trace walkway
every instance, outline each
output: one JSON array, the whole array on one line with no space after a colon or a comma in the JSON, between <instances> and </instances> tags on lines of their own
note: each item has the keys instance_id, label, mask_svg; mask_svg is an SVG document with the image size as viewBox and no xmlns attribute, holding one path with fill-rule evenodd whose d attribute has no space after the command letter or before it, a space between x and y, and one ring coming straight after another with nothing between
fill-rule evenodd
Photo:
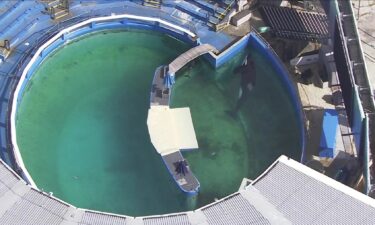
<instances>
[{"instance_id":1,"label":"walkway","mask_svg":"<svg viewBox=\"0 0 375 225\"><path fill-rule=\"evenodd\" d=\"M174 60L167 66L163 65L158 67L155 72L150 95L150 108L148 114L147 123L151 141L157 151L161 156L170 173L183 192L190 194L196 194L200 186L199 182L190 169L187 162L183 157L180 150L187 149L198 149L198 144L196 138L189 108L169 109L169 102L172 88L165 88L164 79L170 76L174 76L176 72L188 63L198 57L209 52L216 51L216 48L208 44L203 44L192 48L182 54ZM186 172L177 171L182 162L186 167Z\"/></svg>"},{"instance_id":2,"label":"walkway","mask_svg":"<svg viewBox=\"0 0 375 225\"><path fill-rule=\"evenodd\" d=\"M217 49L209 44L203 44L195 47L189 50L182 54L170 63L168 67L169 68L168 73L170 74L174 74L189 62L202 55L211 52L217 52Z\"/></svg>"}]
</instances>

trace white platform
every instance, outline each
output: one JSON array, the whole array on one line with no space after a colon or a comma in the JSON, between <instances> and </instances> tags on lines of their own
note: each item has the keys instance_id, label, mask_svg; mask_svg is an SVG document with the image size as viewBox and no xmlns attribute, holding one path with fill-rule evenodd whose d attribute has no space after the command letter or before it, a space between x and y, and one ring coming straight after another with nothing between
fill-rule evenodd
<instances>
[{"instance_id":1,"label":"white platform","mask_svg":"<svg viewBox=\"0 0 375 225\"><path fill-rule=\"evenodd\" d=\"M172 109L167 106L152 106L149 110L148 114L147 123L151 141L158 153L162 155L168 154L172 152L178 151L181 149L194 149L198 148L198 145L189 108L176 108Z\"/></svg>"}]
</instances>

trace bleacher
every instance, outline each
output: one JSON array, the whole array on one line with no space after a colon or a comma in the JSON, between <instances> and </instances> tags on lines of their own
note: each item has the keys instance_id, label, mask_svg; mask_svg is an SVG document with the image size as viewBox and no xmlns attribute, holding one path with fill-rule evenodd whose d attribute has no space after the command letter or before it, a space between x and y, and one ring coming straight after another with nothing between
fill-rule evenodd
<instances>
[{"instance_id":1,"label":"bleacher","mask_svg":"<svg viewBox=\"0 0 375 225\"><path fill-rule=\"evenodd\" d=\"M207 22L209 18L209 13L206 11L194 5L184 1L183 1L178 4L177 4L175 8L183 12L192 16L192 17L204 22Z\"/></svg>"},{"instance_id":2,"label":"bleacher","mask_svg":"<svg viewBox=\"0 0 375 225\"><path fill-rule=\"evenodd\" d=\"M13 34L15 35L10 38L11 40L11 46L14 46L20 39L24 38L24 37L35 25L39 20L39 18L36 18L31 21L32 22L26 23L26 26L21 30L18 31L20 32Z\"/></svg>"},{"instance_id":3,"label":"bleacher","mask_svg":"<svg viewBox=\"0 0 375 225\"><path fill-rule=\"evenodd\" d=\"M12 10L7 11L6 16L3 14L0 15L0 24L2 25L0 31L0 40L11 39L18 35L15 35L26 29L30 29L30 22L35 22L35 18L42 17L41 12L43 8L41 4L33 4L33 2L27 1L19 1L14 4L18 6L17 8L11 7Z\"/></svg>"},{"instance_id":4,"label":"bleacher","mask_svg":"<svg viewBox=\"0 0 375 225\"><path fill-rule=\"evenodd\" d=\"M8 7L8 6L10 2L6 1L0 1L0 14L2 14L7 11Z\"/></svg>"},{"instance_id":5,"label":"bleacher","mask_svg":"<svg viewBox=\"0 0 375 225\"><path fill-rule=\"evenodd\" d=\"M0 31L0 35L5 35L9 33L10 33L16 29L20 29L19 28L21 24L26 22L26 18L30 13L31 9L30 8L26 10L14 20L12 20L12 22L6 26Z\"/></svg>"},{"instance_id":6,"label":"bleacher","mask_svg":"<svg viewBox=\"0 0 375 225\"><path fill-rule=\"evenodd\" d=\"M212 3L208 1L202 0L193 0L191 1L183 1L179 3L175 6L176 9L189 15L198 20L207 24L207 25L215 30L217 30L216 26L221 22L230 11L234 5L235 1L231 0L228 4L221 1L217 3Z\"/></svg>"},{"instance_id":7,"label":"bleacher","mask_svg":"<svg viewBox=\"0 0 375 225\"><path fill-rule=\"evenodd\" d=\"M9 139L8 126L9 126L8 115L9 106L11 99L11 93L13 90L16 79L13 79L22 67L18 65L18 62L23 59L24 55L31 46L26 44L18 45L27 38L29 39L25 43L36 41L38 37L37 35L31 36L36 32L52 24L48 16L42 13L44 7L40 2L34 1L15 0L11 1L0 1L0 45L3 46L6 39L8 42L7 49L2 48L2 52L0 67L0 100L1 104L0 119L0 130L1 134L0 143L0 157L5 160L9 165L13 165L14 161L12 154L8 153L11 147ZM38 20L41 19L42 23ZM5 55L3 54L6 49Z\"/></svg>"},{"instance_id":8,"label":"bleacher","mask_svg":"<svg viewBox=\"0 0 375 225\"><path fill-rule=\"evenodd\" d=\"M21 1L9 1L9 2L14 5L11 5L10 7L5 6L4 8L6 8L2 14L0 14L0 21L5 18L9 15L13 13L17 7L21 4ZM4 2L6 2L5 0Z\"/></svg>"},{"instance_id":9,"label":"bleacher","mask_svg":"<svg viewBox=\"0 0 375 225\"><path fill-rule=\"evenodd\" d=\"M215 5L211 4L206 1L202 0L194 0L190 2L192 2L192 3L209 12L213 14L217 13L216 12L220 13L224 13L225 11L225 9L223 9L217 5Z\"/></svg>"}]
</instances>

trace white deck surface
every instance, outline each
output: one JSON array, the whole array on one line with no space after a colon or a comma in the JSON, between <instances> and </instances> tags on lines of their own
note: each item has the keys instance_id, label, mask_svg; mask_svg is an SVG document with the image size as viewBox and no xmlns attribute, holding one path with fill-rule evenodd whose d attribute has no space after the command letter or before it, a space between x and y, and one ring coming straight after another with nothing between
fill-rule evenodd
<instances>
[{"instance_id":1,"label":"white deck surface","mask_svg":"<svg viewBox=\"0 0 375 225\"><path fill-rule=\"evenodd\" d=\"M198 148L198 145L189 108L178 108L172 109L167 106L153 106L149 109L147 123L151 141L158 153L163 155L169 153L183 149L194 149Z\"/></svg>"}]
</instances>

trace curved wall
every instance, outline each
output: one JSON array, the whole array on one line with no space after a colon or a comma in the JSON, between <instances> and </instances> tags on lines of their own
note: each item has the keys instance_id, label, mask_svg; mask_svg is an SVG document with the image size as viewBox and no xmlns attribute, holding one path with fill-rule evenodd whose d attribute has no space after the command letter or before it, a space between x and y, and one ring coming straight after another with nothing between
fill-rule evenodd
<instances>
[{"instance_id":1,"label":"curved wall","mask_svg":"<svg viewBox=\"0 0 375 225\"><path fill-rule=\"evenodd\" d=\"M301 152L301 163L305 162L305 134L304 115L301 102L298 94L292 80L291 79L289 73L278 56L268 44L265 40L262 39L259 35L252 31L249 38L249 44L255 48L265 56L269 61L271 65L277 72L288 91L289 96L292 100L295 111L295 115L298 119L299 123L300 134Z\"/></svg>"}]
</instances>

